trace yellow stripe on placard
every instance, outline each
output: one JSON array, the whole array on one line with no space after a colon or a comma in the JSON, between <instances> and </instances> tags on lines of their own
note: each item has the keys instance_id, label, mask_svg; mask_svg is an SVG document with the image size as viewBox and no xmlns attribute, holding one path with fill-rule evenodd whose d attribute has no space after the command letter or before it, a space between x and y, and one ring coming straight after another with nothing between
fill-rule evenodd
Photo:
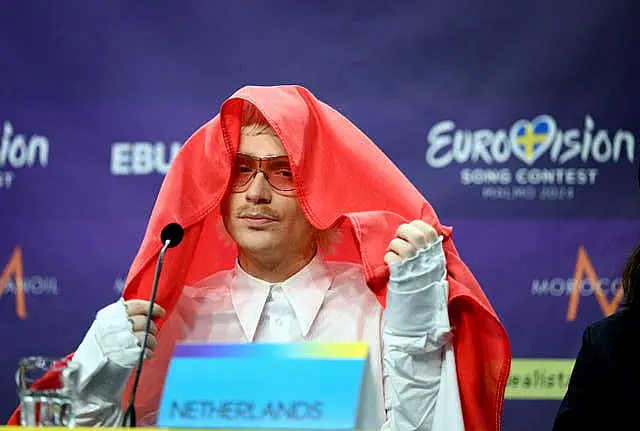
<instances>
[{"instance_id":1,"label":"yellow stripe on placard","mask_svg":"<svg viewBox=\"0 0 640 431\"><path fill-rule=\"evenodd\" d=\"M352 358L365 359L368 352L368 343L356 342L354 343L323 343L309 344L302 348L305 352L310 354L311 357L324 358L336 358L343 359Z\"/></svg>"},{"instance_id":2,"label":"yellow stripe on placard","mask_svg":"<svg viewBox=\"0 0 640 431\"><path fill-rule=\"evenodd\" d=\"M569 380L575 360L573 359L553 359L555 358L542 359L512 358L511 370L506 391L505 399L548 400L559 400L563 398L567 389Z\"/></svg>"}]
</instances>

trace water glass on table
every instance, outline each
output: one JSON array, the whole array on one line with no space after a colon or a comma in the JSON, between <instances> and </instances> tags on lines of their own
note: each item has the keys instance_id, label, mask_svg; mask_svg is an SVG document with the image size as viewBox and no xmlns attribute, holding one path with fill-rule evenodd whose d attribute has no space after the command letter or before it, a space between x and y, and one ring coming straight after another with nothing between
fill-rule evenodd
<instances>
[{"instance_id":1,"label":"water glass on table","mask_svg":"<svg viewBox=\"0 0 640 431\"><path fill-rule=\"evenodd\" d=\"M75 427L75 404L77 400L79 373L79 365L65 358L57 359L38 356L21 358L16 373L16 383L18 388L20 403L20 418L21 426L38 426Z\"/></svg>"}]
</instances>

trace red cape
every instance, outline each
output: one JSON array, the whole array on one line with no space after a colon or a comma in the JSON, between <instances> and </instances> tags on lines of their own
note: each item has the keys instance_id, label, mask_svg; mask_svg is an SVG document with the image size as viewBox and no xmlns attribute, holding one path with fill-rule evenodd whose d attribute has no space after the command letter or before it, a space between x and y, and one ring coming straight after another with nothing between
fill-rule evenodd
<instances>
[{"instance_id":1,"label":"red cape","mask_svg":"<svg viewBox=\"0 0 640 431\"><path fill-rule=\"evenodd\" d=\"M434 210L421 194L371 140L347 119L300 86L278 86L274 87L244 87L223 103L220 113L195 132L187 141L172 164L162 185L141 246L129 272L123 295L125 299L149 299L157 256L161 248L160 231L167 223L178 222L186 229L181 245L167 253L156 301L170 313L185 285L190 285L220 270L231 268L236 258L235 245L223 240L219 232L219 204L226 190L232 164L238 145L243 100L254 104L263 114L277 134L290 158L300 204L308 220L318 229L340 226L341 241L327 259L361 263L368 284L384 307L389 273L383 259L389 243L401 223L420 218L433 226L444 238L449 287L449 314L454 333L453 341L465 428L471 430L500 430L504 396L511 360L508 336L490 303L471 272L459 257L451 236L452 228L441 225ZM19 418L16 411L8 423L19 424Z\"/></svg>"}]
</instances>

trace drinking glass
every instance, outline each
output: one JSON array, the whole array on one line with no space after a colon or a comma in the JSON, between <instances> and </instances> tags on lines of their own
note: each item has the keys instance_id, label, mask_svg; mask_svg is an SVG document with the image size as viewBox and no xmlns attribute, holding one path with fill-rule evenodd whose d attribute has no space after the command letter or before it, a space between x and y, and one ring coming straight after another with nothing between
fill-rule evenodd
<instances>
[{"instance_id":1,"label":"drinking glass","mask_svg":"<svg viewBox=\"0 0 640 431\"><path fill-rule=\"evenodd\" d=\"M21 358L16 374L16 380L20 402L20 418L21 426L36 426L75 427L75 404L77 400L79 373L79 365L67 359L57 359L39 356Z\"/></svg>"}]
</instances>

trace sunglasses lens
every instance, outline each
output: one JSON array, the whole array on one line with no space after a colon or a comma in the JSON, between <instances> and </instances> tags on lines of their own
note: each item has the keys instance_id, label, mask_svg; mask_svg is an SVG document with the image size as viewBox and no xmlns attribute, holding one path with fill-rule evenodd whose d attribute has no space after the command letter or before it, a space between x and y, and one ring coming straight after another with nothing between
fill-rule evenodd
<instances>
[{"instance_id":1,"label":"sunglasses lens","mask_svg":"<svg viewBox=\"0 0 640 431\"><path fill-rule=\"evenodd\" d=\"M279 168L277 169L269 170L267 173L267 177L270 184L275 188L282 191L290 191L294 189L294 185L292 172L288 169Z\"/></svg>"},{"instance_id":2,"label":"sunglasses lens","mask_svg":"<svg viewBox=\"0 0 640 431\"><path fill-rule=\"evenodd\" d=\"M240 165L236 164L233 171L231 181L231 187L234 189L239 189L247 185L253 176L254 176L255 170L250 167L246 165Z\"/></svg>"}]
</instances>

